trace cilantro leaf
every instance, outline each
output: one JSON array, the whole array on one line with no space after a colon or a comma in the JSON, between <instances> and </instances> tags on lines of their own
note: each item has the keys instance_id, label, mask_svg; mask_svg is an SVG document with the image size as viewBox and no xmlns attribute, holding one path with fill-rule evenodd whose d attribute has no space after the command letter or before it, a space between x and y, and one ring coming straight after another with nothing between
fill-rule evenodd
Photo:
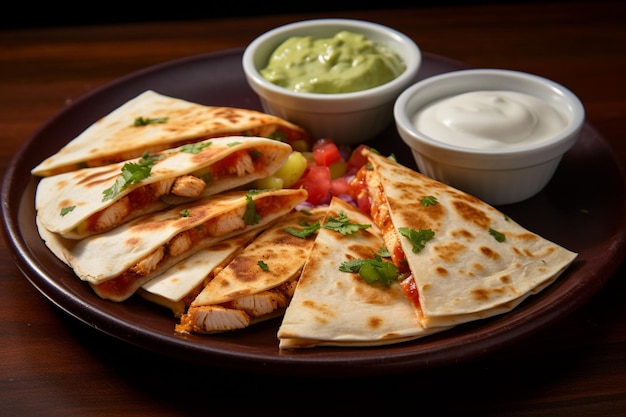
<instances>
[{"instance_id":1,"label":"cilantro leaf","mask_svg":"<svg viewBox=\"0 0 626 417\"><path fill-rule=\"evenodd\" d=\"M112 199L119 195L120 193L123 189L125 185L125 181L123 177L118 177L115 182L112 186L103 191L103 195L102 202L107 201Z\"/></svg>"},{"instance_id":2,"label":"cilantro leaf","mask_svg":"<svg viewBox=\"0 0 626 417\"><path fill-rule=\"evenodd\" d=\"M438 201L436 197L432 196L425 196L427 197L423 197L420 201L422 205L426 207L439 204L438 203Z\"/></svg>"},{"instance_id":3,"label":"cilantro leaf","mask_svg":"<svg viewBox=\"0 0 626 417\"><path fill-rule=\"evenodd\" d=\"M141 126L145 126L151 124L164 123L170 118L168 117L153 118L137 117L134 121L133 126L137 127Z\"/></svg>"},{"instance_id":4,"label":"cilantro leaf","mask_svg":"<svg viewBox=\"0 0 626 417\"><path fill-rule=\"evenodd\" d=\"M316 222L311 224L304 222L300 224L303 226L303 229L298 229L291 227L287 227L283 230L294 236L305 239L313 234L320 229L320 222Z\"/></svg>"},{"instance_id":5,"label":"cilantro leaf","mask_svg":"<svg viewBox=\"0 0 626 417\"><path fill-rule=\"evenodd\" d=\"M254 225L259 223L261 217L256 210L256 207L253 200L252 196L261 192L263 192L259 190L249 190L245 196L246 200L246 208L243 217L245 224L250 225Z\"/></svg>"},{"instance_id":6,"label":"cilantro leaf","mask_svg":"<svg viewBox=\"0 0 626 417\"><path fill-rule=\"evenodd\" d=\"M383 257L387 257L387 258L391 257L391 254L385 245L383 245L379 250L377 253L379 256Z\"/></svg>"},{"instance_id":7,"label":"cilantro leaf","mask_svg":"<svg viewBox=\"0 0 626 417\"><path fill-rule=\"evenodd\" d=\"M269 267L263 260L259 260L257 263L257 264L261 269L262 270L266 272L269 271Z\"/></svg>"},{"instance_id":8,"label":"cilantro leaf","mask_svg":"<svg viewBox=\"0 0 626 417\"><path fill-rule=\"evenodd\" d=\"M149 177L150 176L152 167L155 161L159 160L162 156L150 156L145 152L142 157L136 162L128 162L124 164L121 170L121 177L118 177L113 185L103 191L103 202L114 198L131 184L137 183Z\"/></svg>"},{"instance_id":9,"label":"cilantro leaf","mask_svg":"<svg viewBox=\"0 0 626 417\"><path fill-rule=\"evenodd\" d=\"M491 228L489 228L489 234L493 236L495 240L499 242L503 242L506 240L506 236L502 233L495 230Z\"/></svg>"},{"instance_id":10,"label":"cilantro leaf","mask_svg":"<svg viewBox=\"0 0 626 417\"><path fill-rule=\"evenodd\" d=\"M63 207L60 212L60 215L63 216L64 216L75 209L77 207L75 205L71 206Z\"/></svg>"},{"instance_id":11,"label":"cilantro leaf","mask_svg":"<svg viewBox=\"0 0 626 417\"><path fill-rule=\"evenodd\" d=\"M335 231L343 235L347 235L355 233L359 230L364 229L371 227L371 224L358 224L350 222L350 221L345 212L341 211L338 217L329 216L324 225L324 228Z\"/></svg>"},{"instance_id":12,"label":"cilantro leaf","mask_svg":"<svg viewBox=\"0 0 626 417\"><path fill-rule=\"evenodd\" d=\"M430 229L421 229L418 231L414 229L406 227L401 227L397 229L401 235L409 239L412 244L412 253L418 253L424 248L426 243L434 237L434 232Z\"/></svg>"},{"instance_id":13,"label":"cilantro leaf","mask_svg":"<svg viewBox=\"0 0 626 417\"><path fill-rule=\"evenodd\" d=\"M193 143L184 145L179 148L179 151L182 152L193 154L198 154L204 149L212 145L212 142L208 141L204 141L206 142Z\"/></svg>"},{"instance_id":14,"label":"cilantro leaf","mask_svg":"<svg viewBox=\"0 0 626 417\"><path fill-rule=\"evenodd\" d=\"M383 260L379 255L375 254L373 259L354 259L350 261L343 262L339 267L339 271L357 273L369 284L373 284L377 282L381 282L388 287L394 282L398 280L400 274L398 269L393 263Z\"/></svg>"}]
</instances>

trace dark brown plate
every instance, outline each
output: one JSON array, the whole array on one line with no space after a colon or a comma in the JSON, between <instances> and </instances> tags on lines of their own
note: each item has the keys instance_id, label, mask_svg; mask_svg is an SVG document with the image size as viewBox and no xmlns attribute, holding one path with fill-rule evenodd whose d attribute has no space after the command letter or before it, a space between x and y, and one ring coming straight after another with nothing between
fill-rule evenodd
<instances>
[{"instance_id":1,"label":"dark brown plate","mask_svg":"<svg viewBox=\"0 0 626 417\"><path fill-rule=\"evenodd\" d=\"M291 352L280 352L277 339L278 319L259 324L245 330L226 334L206 336L193 335L181 336L174 333L175 320L169 311L136 297L124 303L116 303L100 299L63 264L50 253L38 235L35 224L34 198L37 180L30 175L30 170L43 159L53 153L96 120L147 89L204 104L261 109L259 100L246 83L241 66L242 50L236 49L186 58L146 69L113 82L84 96L52 118L25 142L11 162L3 182L2 201L3 224L18 266L31 283L47 298L69 314L104 333L145 349L202 365L249 371L301 375L370 375L420 370L467 360L501 349L546 327L567 315L583 304L607 282L624 258L626 248L625 181L618 162L608 145L593 127L585 125L580 142L565 156L551 183L538 195L524 202L500 208L527 228L578 253L578 259L552 286L527 300L510 313L482 321L460 326L450 331L408 343L372 348L317 348ZM391 125L381 136L370 143L384 153L394 152L403 164L416 168L409 152ZM419 79L436 74L462 68L463 64L430 54L425 54Z\"/></svg>"}]
</instances>

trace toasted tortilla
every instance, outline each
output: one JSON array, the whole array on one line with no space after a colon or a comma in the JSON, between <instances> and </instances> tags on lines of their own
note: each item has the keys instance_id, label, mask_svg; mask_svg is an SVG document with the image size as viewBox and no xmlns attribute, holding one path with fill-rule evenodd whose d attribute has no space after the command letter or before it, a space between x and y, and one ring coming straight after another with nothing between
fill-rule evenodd
<instances>
[{"instance_id":1,"label":"toasted tortilla","mask_svg":"<svg viewBox=\"0 0 626 417\"><path fill-rule=\"evenodd\" d=\"M294 211L266 229L238 254L233 260L214 276L193 301L187 313L181 317L180 324L176 326L176 331L183 333L215 333L245 328L252 324L282 315L291 298L297 280L314 243L316 231L299 238L287 230L303 230L305 226L318 224L327 212L327 207L319 207L306 211Z\"/></svg>"},{"instance_id":2,"label":"toasted tortilla","mask_svg":"<svg viewBox=\"0 0 626 417\"><path fill-rule=\"evenodd\" d=\"M539 292L553 282L576 258L577 254L528 230L495 208L473 196L423 175L378 154L367 152L370 169L365 173L372 202L372 217L385 233L385 244L394 255L397 265L407 264L413 274L405 284L406 294L412 301L422 325L427 328L455 325L508 312L530 295ZM415 231L428 230L434 232L433 238L422 243L424 248L415 250L410 239L398 233L404 227Z\"/></svg>"},{"instance_id":3,"label":"toasted tortilla","mask_svg":"<svg viewBox=\"0 0 626 417\"><path fill-rule=\"evenodd\" d=\"M292 299L286 310L277 334L280 349L307 348L317 346L372 346L393 344L417 339L446 329L442 328L424 329L419 323L416 313L397 282L388 287L379 282L369 284L357 272L342 272L339 268L342 263L357 259L373 259L383 246L381 232L368 216L351 205L334 197L329 208L328 217L338 217L342 212L355 224L371 224L369 228L359 230L355 233L347 235L323 228L319 232L299 280Z\"/></svg>"},{"instance_id":4,"label":"toasted tortilla","mask_svg":"<svg viewBox=\"0 0 626 417\"><path fill-rule=\"evenodd\" d=\"M100 297L116 301L124 301L146 282L162 273L175 264L203 249L224 240L267 225L285 215L306 199L308 193L302 189L280 189L251 193L244 191L227 192L143 216L107 232L80 240L51 251L61 255L81 280L88 282ZM51 244L58 244L60 240L50 240Z\"/></svg>"},{"instance_id":5,"label":"toasted tortilla","mask_svg":"<svg viewBox=\"0 0 626 417\"><path fill-rule=\"evenodd\" d=\"M55 153L36 166L31 172L38 176L49 176L86 167L100 166L128 160L139 157L145 152L155 152L220 136L258 136L283 140L289 143L299 140L310 141L310 136L305 130L281 118L252 110L228 107L207 106L167 96L148 90L125 103L93 124Z\"/></svg>"},{"instance_id":6,"label":"toasted tortilla","mask_svg":"<svg viewBox=\"0 0 626 417\"><path fill-rule=\"evenodd\" d=\"M242 186L256 179L267 177L279 169L293 149L288 144L267 138L232 136L212 139L159 152L148 156L154 160L148 176L130 184L109 198L106 193L114 189L128 166L141 164L144 157L100 167L87 168L40 179L37 189L35 203L40 221L48 230L71 239L80 239L112 229L139 216L164 209L169 205L179 204Z\"/></svg>"},{"instance_id":7,"label":"toasted tortilla","mask_svg":"<svg viewBox=\"0 0 626 417\"><path fill-rule=\"evenodd\" d=\"M179 317L186 312L189 306L199 293L218 271L226 265L261 232L262 227L224 240L216 244L201 250L171 267L161 274L145 283L138 291L139 295L149 301L170 309L175 317Z\"/></svg>"}]
</instances>

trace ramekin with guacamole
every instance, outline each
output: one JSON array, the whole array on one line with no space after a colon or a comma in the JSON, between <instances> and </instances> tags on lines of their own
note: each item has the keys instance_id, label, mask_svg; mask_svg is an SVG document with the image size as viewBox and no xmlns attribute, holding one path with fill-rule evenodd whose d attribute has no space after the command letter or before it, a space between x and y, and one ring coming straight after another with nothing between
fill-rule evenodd
<instances>
[{"instance_id":1,"label":"ramekin with guacamole","mask_svg":"<svg viewBox=\"0 0 626 417\"><path fill-rule=\"evenodd\" d=\"M262 76L272 83L297 92L318 93L324 94L345 93L366 90L389 82L405 71L406 67L403 61L396 52L385 46L370 40L364 35L348 31L340 31L331 38L315 38L311 36L295 36L284 41L272 54L266 67L260 71Z\"/></svg>"}]
</instances>

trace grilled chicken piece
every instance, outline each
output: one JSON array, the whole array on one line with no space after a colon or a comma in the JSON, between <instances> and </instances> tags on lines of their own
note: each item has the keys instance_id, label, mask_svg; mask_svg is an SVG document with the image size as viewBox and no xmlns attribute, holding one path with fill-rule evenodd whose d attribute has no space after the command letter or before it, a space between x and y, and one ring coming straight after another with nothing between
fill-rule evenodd
<instances>
[{"instance_id":1,"label":"grilled chicken piece","mask_svg":"<svg viewBox=\"0 0 626 417\"><path fill-rule=\"evenodd\" d=\"M139 201L144 205L157 200L162 196L173 195L186 198L193 198L200 197L207 184L203 179L193 175L184 175L174 178L160 181L146 185L143 191L139 190L134 191L100 212L95 214L99 219L95 222L91 223L90 229L95 232L107 230L122 223L131 213L131 209L137 211L143 208L137 205ZM238 152L229 164L221 168L231 175L243 176L255 171L254 161L248 152ZM131 195L139 195L139 198L133 197L128 197ZM145 198L148 194L151 198ZM90 221L85 224L89 225Z\"/></svg>"},{"instance_id":2,"label":"grilled chicken piece","mask_svg":"<svg viewBox=\"0 0 626 417\"><path fill-rule=\"evenodd\" d=\"M156 269L159 263L165 254L165 247L161 246L140 261L132 267L131 266L130 271L140 276L144 276Z\"/></svg>"},{"instance_id":3,"label":"grilled chicken piece","mask_svg":"<svg viewBox=\"0 0 626 417\"><path fill-rule=\"evenodd\" d=\"M259 317L263 315L268 314L280 308L284 308L288 305L288 300L286 296L280 293L271 291L267 291L255 294L239 298L230 303L231 307L245 311L249 315L253 317Z\"/></svg>"},{"instance_id":4,"label":"grilled chicken piece","mask_svg":"<svg viewBox=\"0 0 626 417\"><path fill-rule=\"evenodd\" d=\"M265 316L269 317L278 310L286 308L295 290L297 279L293 279L275 288L255 294L247 295L221 305L207 305L190 307L187 313L182 316L180 322L176 327L176 331L180 333L196 333L203 334L228 331L248 327L253 319Z\"/></svg>"},{"instance_id":5,"label":"grilled chicken piece","mask_svg":"<svg viewBox=\"0 0 626 417\"><path fill-rule=\"evenodd\" d=\"M198 333L205 333L220 332L244 328L250 325L250 317L243 311L214 305L208 306L193 307L193 314L186 314L182 316L181 321L176 327L176 331L180 333L187 333L191 332Z\"/></svg>"},{"instance_id":6,"label":"grilled chicken piece","mask_svg":"<svg viewBox=\"0 0 626 417\"><path fill-rule=\"evenodd\" d=\"M119 223L131 213L131 205L129 197L125 196L100 212L96 221L92 227L94 231L99 231L106 230Z\"/></svg>"},{"instance_id":7,"label":"grilled chicken piece","mask_svg":"<svg viewBox=\"0 0 626 417\"><path fill-rule=\"evenodd\" d=\"M398 233L393 225L385 195L380 184L380 178L368 169L365 173L369 195L371 202L371 210L370 214L375 224L379 227L382 232L385 246L389 251L391 255L393 263L402 270L406 269L405 257L401 247L400 238Z\"/></svg>"},{"instance_id":8,"label":"grilled chicken piece","mask_svg":"<svg viewBox=\"0 0 626 417\"><path fill-rule=\"evenodd\" d=\"M163 180L147 185L151 188L151 192L155 198L159 198L160 196L169 194L171 190L175 180L174 178L171 179Z\"/></svg>"},{"instance_id":9,"label":"grilled chicken piece","mask_svg":"<svg viewBox=\"0 0 626 417\"><path fill-rule=\"evenodd\" d=\"M169 241L168 246L168 253L174 257L179 255L187 251L192 245L192 240L188 232L181 232Z\"/></svg>"},{"instance_id":10,"label":"grilled chicken piece","mask_svg":"<svg viewBox=\"0 0 626 417\"><path fill-rule=\"evenodd\" d=\"M243 217L245 209L233 211L224 214L208 222L205 222L203 227L207 235L214 236L222 236L234 231L242 229L246 227Z\"/></svg>"},{"instance_id":11,"label":"grilled chicken piece","mask_svg":"<svg viewBox=\"0 0 626 417\"><path fill-rule=\"evenodd\" d=\"M206 186L206 182L196 176L190 175L182 175L184 176L177 177L174 181L170 192L175 195L183 197L198 197L202 192Z\"/></svg>"},{"instance_id":12,"label":"grilled chicken piece","mask_svg":"<svg viewBox=\"0 0 626 417\"><path fill-rule=\"evenodd\" d=\"M246 152L247 153L239 153L239 157L237 158L237 162L228 168L228 172L231 174L235 174L238 176L243 176L247 174L255 171L254 163L250 155Z\"/></svg>"}]
</instances>

